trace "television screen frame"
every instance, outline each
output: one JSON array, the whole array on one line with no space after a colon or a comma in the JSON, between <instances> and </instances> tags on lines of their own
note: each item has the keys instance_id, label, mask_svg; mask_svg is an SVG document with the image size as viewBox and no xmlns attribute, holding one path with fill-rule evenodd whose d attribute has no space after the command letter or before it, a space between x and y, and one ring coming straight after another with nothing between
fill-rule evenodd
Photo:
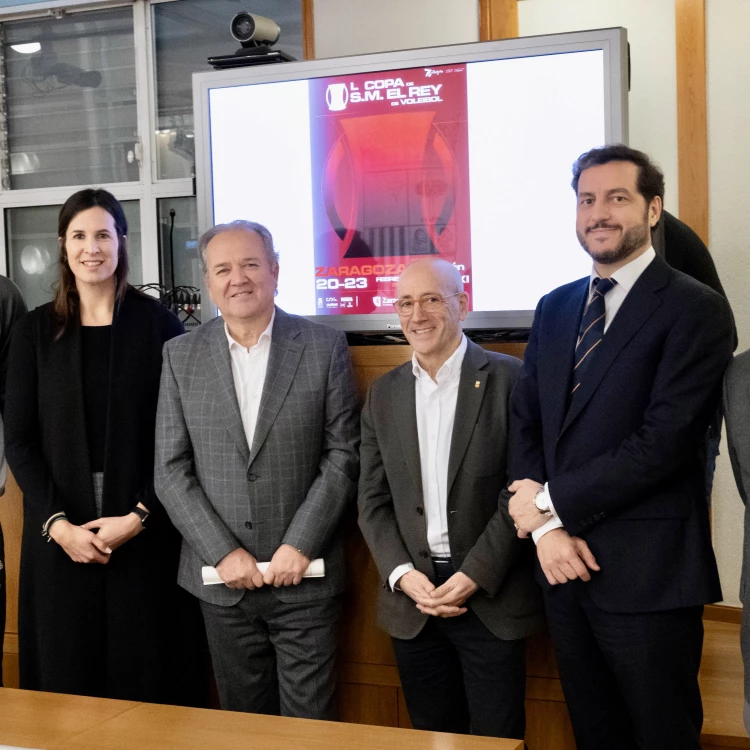
<instances>
[{"instance_id":1,"label":"television screen frame","mask_svg":"<svg viewBox=\"0 0 750 750\"><path fill-rule=\"evenodd\" d=\"M384 71L598 50L603 52L604 86L605 143L628 143L629 54L626 29L618 27L475 43L423 48L296 62L289 62L197 73L193 73L193 94L195 133L196 188L199 229L201 234L213 225L213 193L211 159L209 93L211 89ZM331 315L308 315L304 317L350 333L393 333L401 331L398 315L386 313ZM469 311L463 328L474 331L529 329L533 320L534 310ZM237 156L248 160L247 179L268 179L268 190L277 190L280 202L284 200L284 174L267 176L254 175L252 169L252 152ZM218 315L203 283L202 294L202 320L207 320ZM574 221L571 204L571 226Z\"/></svg>"}]
</instances>

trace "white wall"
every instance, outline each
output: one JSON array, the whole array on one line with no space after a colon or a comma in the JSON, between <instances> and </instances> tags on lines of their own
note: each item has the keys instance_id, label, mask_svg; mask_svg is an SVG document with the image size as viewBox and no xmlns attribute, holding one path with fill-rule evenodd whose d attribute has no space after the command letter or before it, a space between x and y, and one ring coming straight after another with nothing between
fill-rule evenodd
<instances>
[{"instance_id":1,"label":"white wall","mask_svg":"<svg viewBox=\"0 0 750 750\"><path fill-rule=\"evenodd\" d=\"M671 212L677 214L678 198L675 36L675 13L673 0L524 0L518 3L519 15L519 35L526 36L620 26L627 28L631 52L632 74L629 102L630 110L630 145L647 153L663 168L667 188L664 205Z\"/></svg>"},{"instance_id":2,"label":"white wall","mask_svg":"<svg viewBox=\"0 0 750 750\"><path fill-rule=\"evenodd\" d=\"M738 352L750 347L750 180L750 55L747 43L747 30L750 26L750 4L745 0L706 0L707 33L707 73L709 152L710 248L734 312L739 334ZM743 540L742 507L735 485L724 444L717 471L714 499L713 523L715 547L727 604L737 605Z\"/></svg>"},{"instance_id":3,"label":"white wall","mask_svg":"<svg viewBox=\"0 0 750 750\"><path fill-rule=\"evenodd\" d=\"M314 0L315 49L317 58L330 57L479 41L479 0Z\"/></svg>"}]
</instances>

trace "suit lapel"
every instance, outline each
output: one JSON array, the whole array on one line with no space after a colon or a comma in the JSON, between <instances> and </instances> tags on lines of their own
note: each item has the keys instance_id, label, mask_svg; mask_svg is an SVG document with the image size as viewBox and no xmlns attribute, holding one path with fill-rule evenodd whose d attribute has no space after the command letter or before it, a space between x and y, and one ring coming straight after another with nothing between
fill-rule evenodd
<instances>
[{"instance_id":1,"label":"suit lapel","mask_svg":"<svg viewBox=\"0 0 750 750\"><path fill-rule=\"evenodd\" d=\"M423 492L416 411L416 398L415 394L416 382L412 369L411 361L401 367L399 380L395 383L391 393L392 403L392 415L397 428L403 455L407 457L406 464L419 497L422 498Z\"/></svg>"},{"instance_id":2,"label":"suit lapel","mask_svg":"<svg viewBox=\"0 0 750 750\"><path fill-rule=\"evenodd\" d=\"M274 323L268 364L255 431L249 457L249 465L253 462L266 439L290 388L297 370L305 347L303 343L295 340L300 335L300 328L293 318L276 307L276 315Z\"/></svg>"},{"instance_id":3,"label":"suit lapel","mask_svg":"<svg viewBox=\"0 0 750 750\"><path fill-rule=\"evenodd\" d=\"M661 298L656 292L669 282L670 268L657 256L641 275L626 297L615 318L604 336L593 361L589 366L581 385L573 399L561 429L563 433L589 401L617 356L661 305Z\"/></svg>"},{"instance_id":4,"label":"suit lapel","mask_svg":"<svg viewBox=\"0 0 750 750\"><path fill-rule=\"evenodd\" d=\"M565 419L579 327L589 288L589 277L578 282L556 310L551 311L552 322L549 333L544 339L550 341L544 355L540 354L538 362L540 387L543 402L542 408L550 417L553 434L559 435Z\"/></svg>"},{"instance_id":5,"label":"suit lapel","mask_svg":"<svg viewBox=\"0 0 750 750\"><path fill-rule=\"evenodd\" d=\"M249 450L242 420L233 377L230 352L223 319L217 318L205 325L213 326L210 338L210 359L214 370L216 381L216 388L220 412L217 416L219 422L223 422L226 426L240 453L246 462L249 457Z\"/></svg>"},{"instance_id":6,"label":"suit lapel","mask_svg":"<svg viewBox=\"0 0 750 750\"><path fill-rule=\"evenodd\" d=\"M482 348L469 341L462 365L458 391L447 473L447 496L450 496L451 489L469 444L484 398L489 373L482 369L487 365L488 357Z\"/></svg>"}]
</instances>

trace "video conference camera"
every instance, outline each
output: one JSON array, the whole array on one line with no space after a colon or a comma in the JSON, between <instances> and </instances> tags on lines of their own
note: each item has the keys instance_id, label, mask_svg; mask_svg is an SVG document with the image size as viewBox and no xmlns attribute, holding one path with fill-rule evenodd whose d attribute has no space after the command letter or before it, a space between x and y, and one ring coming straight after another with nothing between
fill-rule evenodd
<instances>
[{"instance_id":1,"label":"video conference camera","mask_svg":"<svg viewBox=\"0 0 750 750\"><path fill-rule=\"evenodd\" d=\"M230 24L230 30L232 35L243 47L272 46L278 41L281 31L279 26L271 19L258 15L246 12L240 12L235 15Z\"/></svg>"},{"instance_id":2,"label":"video conference camera","mask_svg":"<svg viewBox=\"0 0 750 750\"><path fill-rule=\"evenodd\" d=\"M232 55L214 56L208 58L208 63L217 69L231 68L278 62L295 61L296 58L281 50L275 50L271 48L278 40L281 33L280 27L271 19L255 14L247 12L240 12L235 15L230 24L230 30L234 39L243 46Z\"/></svg>"}]
</instances>

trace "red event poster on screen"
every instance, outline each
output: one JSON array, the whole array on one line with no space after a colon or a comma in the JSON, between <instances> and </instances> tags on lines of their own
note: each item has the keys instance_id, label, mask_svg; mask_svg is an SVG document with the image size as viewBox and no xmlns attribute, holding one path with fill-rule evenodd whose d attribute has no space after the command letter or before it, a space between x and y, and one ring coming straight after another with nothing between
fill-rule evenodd
<instances>
[{"instance_id":1,"label":"red event poster on screen","mask_svg":"<svg viewBox=\"0 0 750 750\"><path fill-rule=\"evenodd\" d=\"M470 292L471 268L469 201L466 66L444 66L315 79L310 82L310 103L316 300L317 314L392 312L396 282L405 265L419 257L440 257L458 265L464 277L466 290Z\"/></svg>"}]
</instances>

